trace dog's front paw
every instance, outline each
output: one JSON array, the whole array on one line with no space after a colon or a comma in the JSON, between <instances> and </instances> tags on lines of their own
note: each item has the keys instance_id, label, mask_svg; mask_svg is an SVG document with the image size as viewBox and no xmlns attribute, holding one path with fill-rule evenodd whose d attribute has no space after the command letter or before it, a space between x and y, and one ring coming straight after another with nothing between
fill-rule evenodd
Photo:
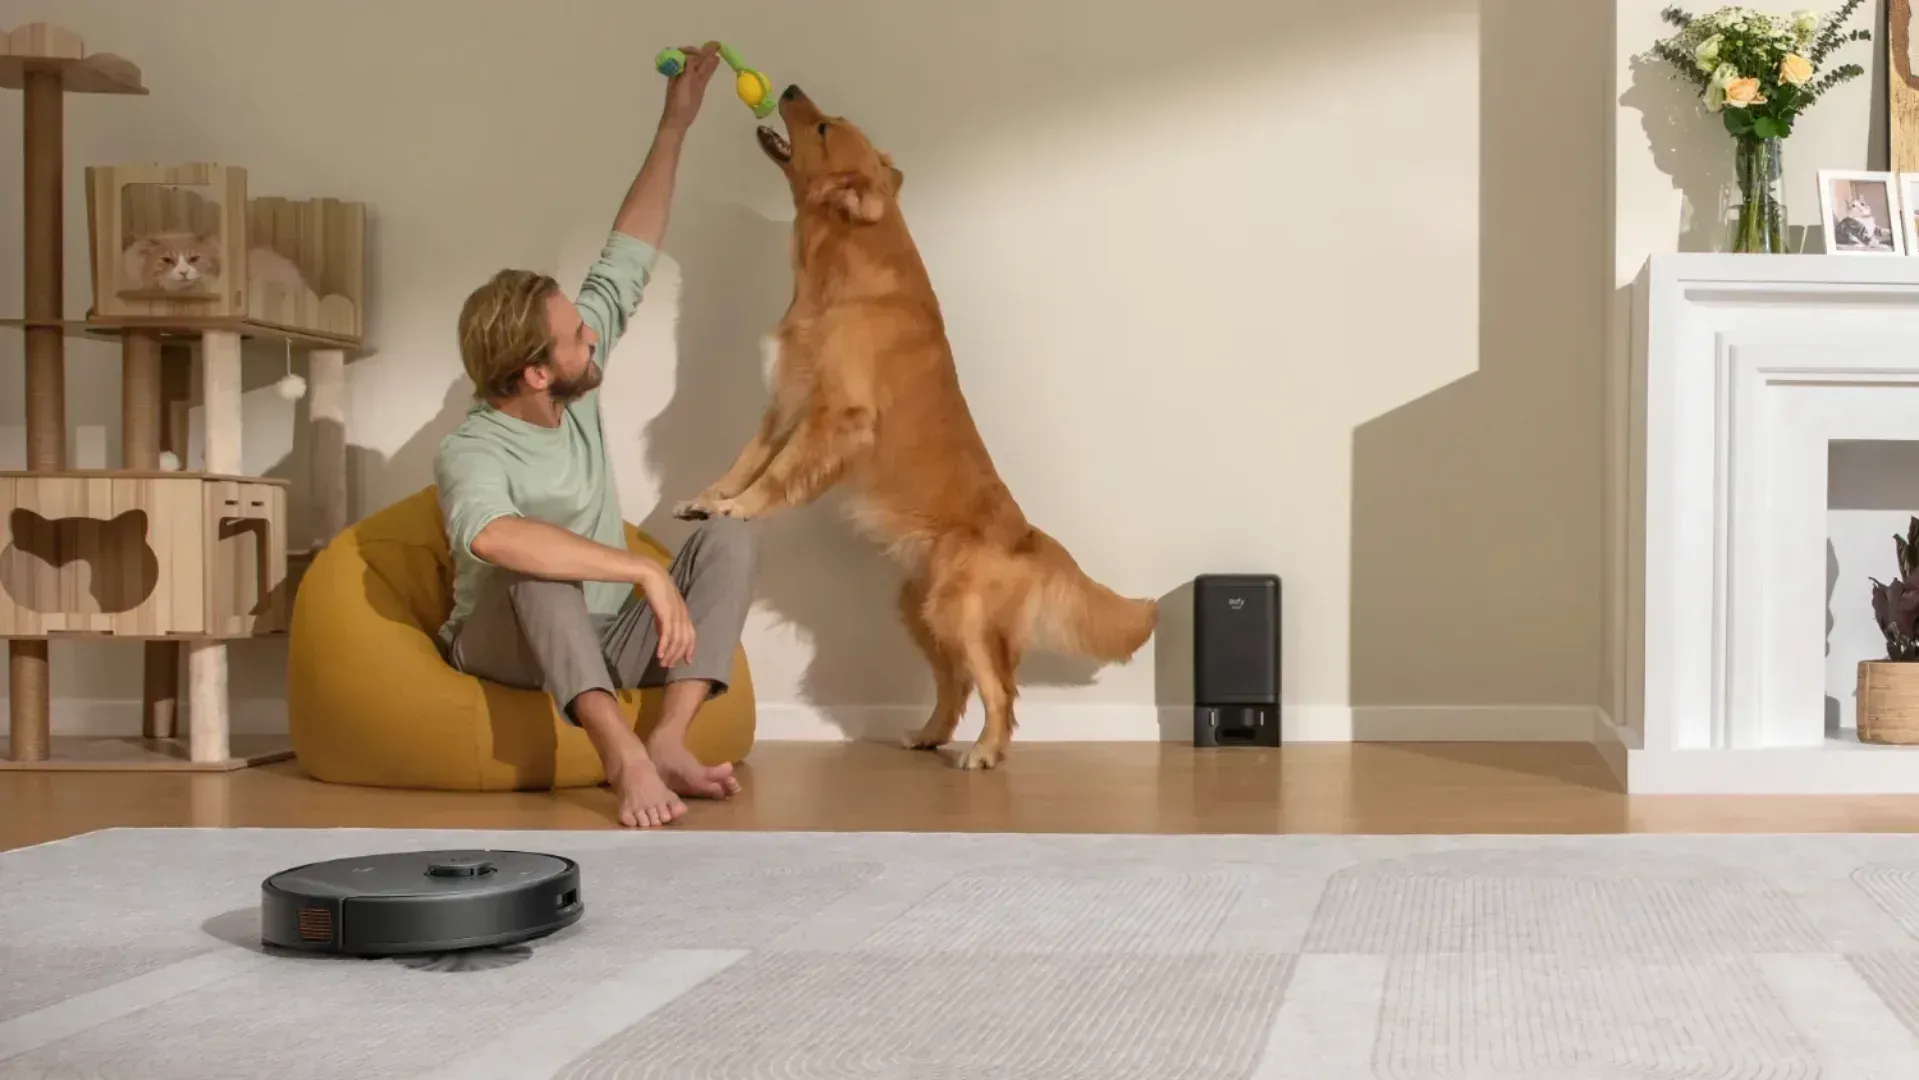
<instances>
[{"instance_id":1,"label":"dog's front paw","mask_svg":"<svg viewBox=\"0 0 1919 1080\"><path fill-rule=\"evenodd\" d=\"M675 509L674 516L686 520L704 520L712 518L744 518L749 515L737 500L726 498L717 498L707 495L703 495L692 500L680 503Z\"/></svg>"}]
</instances>

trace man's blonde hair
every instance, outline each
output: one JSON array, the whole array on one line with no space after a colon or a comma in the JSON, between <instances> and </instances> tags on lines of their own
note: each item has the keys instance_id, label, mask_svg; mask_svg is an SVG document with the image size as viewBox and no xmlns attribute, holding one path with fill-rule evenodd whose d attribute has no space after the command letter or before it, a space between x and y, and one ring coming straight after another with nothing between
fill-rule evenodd
<instances>
[{"instance_id":1,"label":"man's blonde hair","mask_svg":"<svg viewBox=\"0 0 1919 1080\"><path fill-rule=\"evenodd\" d=\"M467 297L457 324L462 363L472 383L477 397L510 397L517 393L525 369L548 358L551 341L545 308L547 298L559 289L555 278L531 271L501 270Z\"/></svg>"}]
</instances>

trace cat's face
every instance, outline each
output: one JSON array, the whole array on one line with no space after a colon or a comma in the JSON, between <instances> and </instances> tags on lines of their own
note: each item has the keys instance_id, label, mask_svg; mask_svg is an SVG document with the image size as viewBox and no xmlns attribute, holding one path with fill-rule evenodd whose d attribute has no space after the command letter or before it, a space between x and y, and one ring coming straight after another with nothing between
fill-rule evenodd
<instances>
[{"instance_id":1,"label":"cat's face","mask_svg":"<svg viewBox=\"0 0 1919 1080\"><path fill-rule=\"evenodd\" d=\"M136 240L127 248L128 268L137 275L139 287L173 291L190 289L218 276L221 268L218 245L210 237L181 233L152 234Z\"/></svg>"},{"instance_id":2,"label":"cat's face","mask_svg":"<svg viewBox=\"0 0 1919 1080\"><path fill-rule=\"evenodd\" d=\"M1868 219L1872 217L1872 211L1866 200L1855 198L1849 203L1848 216L1858 219Z\"/></svg>"}]
</instances>

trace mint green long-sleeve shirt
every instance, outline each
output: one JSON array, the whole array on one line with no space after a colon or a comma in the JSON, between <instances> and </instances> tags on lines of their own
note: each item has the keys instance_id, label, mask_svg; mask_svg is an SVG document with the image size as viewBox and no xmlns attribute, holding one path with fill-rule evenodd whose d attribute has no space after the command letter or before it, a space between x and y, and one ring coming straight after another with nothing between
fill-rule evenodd
<instances>
[{"instance_id":1,"label":"mint green long-sleeve shirt","mask_svg":"<svg viewBox=\"0 0 1919 1080\"><path fill-rule=\"evenodd\" d=\"M548 428L524 422L477 401L458 427L439 442L434 467L439 502L455 566L454 607L439 636L449 644L469 613L492 566L471 553L472 542L489 522L509 514L544 521L613 547L625 548L622 513L603 436L597 388L568 406L558 427ZM588 271L576 302L582 320L599 337L594 359L606 366L649 282L658 252L644 241L615 230ZM583 586L591 614L616 615L633 591L631 582L586 582Z\"/></svg>"}]
</instances>

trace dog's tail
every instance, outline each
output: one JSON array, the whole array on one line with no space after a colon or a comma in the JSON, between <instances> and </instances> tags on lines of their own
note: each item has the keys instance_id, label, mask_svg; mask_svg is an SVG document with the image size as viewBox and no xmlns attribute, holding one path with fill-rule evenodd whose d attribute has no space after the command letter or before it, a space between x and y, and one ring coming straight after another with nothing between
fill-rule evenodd
<instances>
[{"instance_id":1,"label":"dog's tail","mask_svg":"<svg viewBox=\"0 0 1919 1080\"><path fill-rule=\"evenodd\" d=\"M1105 662L1123 661L1131 657L1155 631L1158 617L1158 601L1124 597L1086 575L1066 549L1048 534L1033 528L1027 560L1035 575L1031 599L1033 644L1052 651L1078 655Z\"/></svg>"}]
</instances>

